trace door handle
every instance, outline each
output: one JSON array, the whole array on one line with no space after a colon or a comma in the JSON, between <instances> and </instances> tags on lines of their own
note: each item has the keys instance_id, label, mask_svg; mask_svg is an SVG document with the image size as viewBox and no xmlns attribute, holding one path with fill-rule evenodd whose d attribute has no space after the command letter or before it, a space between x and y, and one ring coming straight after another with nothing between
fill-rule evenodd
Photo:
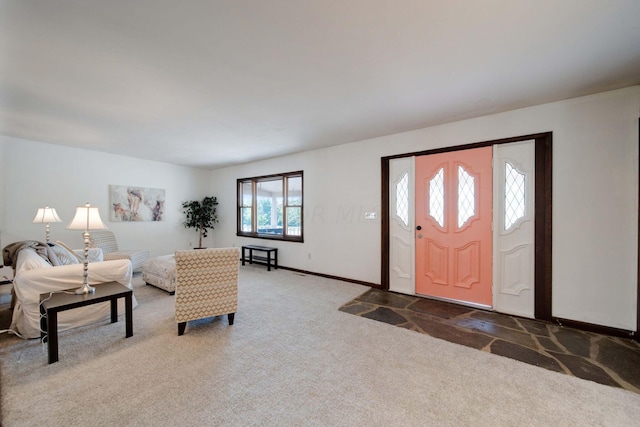
<instances>
[{"instance_id":1,"label":"door handle","mask_svg":"<svg viewBox=\"0 0 640 427\"><path fill-rule=\"evenodd\" d=\"M417 235L417 238L421 239L423 236L421 233Z\"/></svg>"},{"instance_id":2,"label":"door handle","mask_svg":"<svg viewBox=\"0 0 640 427\"><path fill-rule=\"evenodd\" d=\"M416 228L419 232L422 228L419 224Z\"/></svg>"}]
</instances>

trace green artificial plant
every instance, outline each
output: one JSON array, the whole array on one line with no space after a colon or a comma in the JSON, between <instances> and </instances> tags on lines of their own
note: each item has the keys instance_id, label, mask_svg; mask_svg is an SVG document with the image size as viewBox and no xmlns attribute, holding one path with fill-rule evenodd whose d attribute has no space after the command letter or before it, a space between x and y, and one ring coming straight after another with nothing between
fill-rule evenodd
<instances>
[{"instance_id":1,"label":"green artificial plant","mask_svg":"<svg viewBox=\"0 0 640 427\"><path fill-rule=\"evenodd\" d=\"M184 214L186 215L186 219L183 225L187 228L196 228L199 232L199 244L198 248L202 248L202 239L207 237L208 229L214 229L214 223L218 222L216 211L216 207L218 204L216 197L210 196L205 198L201 201L191 201L183 202Z\"/></svg>"}]
</instances>

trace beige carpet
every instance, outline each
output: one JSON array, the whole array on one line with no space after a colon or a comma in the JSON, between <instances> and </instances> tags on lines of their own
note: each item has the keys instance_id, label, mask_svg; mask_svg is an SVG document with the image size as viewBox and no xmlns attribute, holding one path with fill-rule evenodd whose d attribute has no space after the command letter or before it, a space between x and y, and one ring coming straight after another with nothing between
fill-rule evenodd
<instances>
[{"instance_id":1,"label":"beige carpet","mask_svg":"<svg viewBox=\"0 0 640 427\"><path fill-rule=\"evenodd\" d=\"M261 266L241 267L240 305L234 326L229 327L226 317L189 323L185 335L179 338L173 318L173 298L163 291L143 285L139 276L135 278L135 291L140 304L134 312L134 337L124 339L124 319L115 324L105 323L60 333L60 362L48 366L45 347L36 340L24 341L12 335L0 334L3 426L112 426L116 425L165 426L462 426L583 426L587 425L628 426L640 424L640 395L550 371L420 334L412 331L338 311L339 307L367 289L362 286L279 270L268 272Z\"/></svg>"}]
</instances>

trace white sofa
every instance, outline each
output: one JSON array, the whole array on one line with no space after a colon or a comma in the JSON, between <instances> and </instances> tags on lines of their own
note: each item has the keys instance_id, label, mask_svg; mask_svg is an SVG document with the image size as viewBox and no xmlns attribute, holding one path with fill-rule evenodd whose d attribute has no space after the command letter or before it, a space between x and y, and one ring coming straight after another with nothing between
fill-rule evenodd
<instances>
[{"instance_id":1,"label":"white sofa","mask_svg":"<svg viewBox=\"0 0 640 427\"><path fill-rule=\"evenodd\" d=\"M81 287L83 281L83 263L75 263L68 265L52 266L33 249L21 249L17 256L13 283L16 299L10 329L16 332L23 338L40 338L40 315L39 308L40 294ZM88 263L88 277L91 285L112 281L116 281L131 288L132 267L128 259L93 262ZM106 302L61 312L58 317L58 331L61 331L105 320L110 318L110 303ZM118 303L119 313L124 313L124 302L121 298ZM133 307L138 305L134 294L133 299Z\"/></svg>"}]
</instances>

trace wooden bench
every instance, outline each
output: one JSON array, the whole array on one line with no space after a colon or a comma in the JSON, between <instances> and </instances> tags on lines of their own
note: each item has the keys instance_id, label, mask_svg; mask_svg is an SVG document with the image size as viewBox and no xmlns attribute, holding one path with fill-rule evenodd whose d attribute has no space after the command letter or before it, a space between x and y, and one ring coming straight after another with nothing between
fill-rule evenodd
<instances>
[{"instance_id":1,"label":"wooden bench","mask_svg":"<svg viewBox=\"0 0 640 427\"><path fill-rule=\"evenodd\" d=\"M248 260L251 265L254 262L262 264L262 263L266 263L269 272L272 266L276 269L278 268L278 249L270 247L253 245L243 245L242 248L242 265L245 266L245 260ZM266 252L266 256L255 256L254 251L262 252ZM245 252L245 251L248 250L249 254L248 259Z\"/></svg>"}]
</instances>

